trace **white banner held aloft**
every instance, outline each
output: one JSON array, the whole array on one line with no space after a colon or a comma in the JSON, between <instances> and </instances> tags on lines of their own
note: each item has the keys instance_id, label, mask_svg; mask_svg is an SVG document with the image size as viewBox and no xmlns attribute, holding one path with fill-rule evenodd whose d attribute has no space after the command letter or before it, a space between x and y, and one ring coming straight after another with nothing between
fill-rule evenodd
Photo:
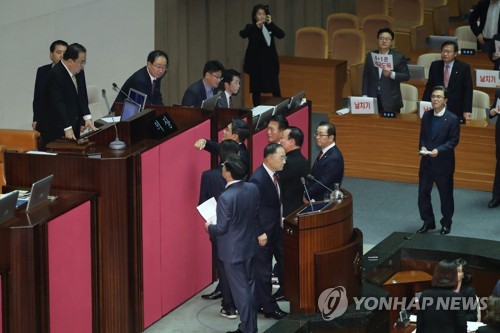
<instances>
[{"instance_id":1,"label":"white banner held aloft","mask_svg":"<svg viewBox=\"0 0 500 333\"><path fill-rule=\"evenodd\" d=\"M372 52L371 53L373 62L375 67L380 68L383 70L394 70L393 60L393 56L390 54L386 54L384 55Z\"/></svg>"},{"instance_id":2,"label":"white banner held aloft","mask_svg":"<svg viewBox=\"0 0 500 333\"><path fill-rule=\"evenodd\" d=\"M421 119L424 113L425 112L433 109L432 104L431 102L427 101L420 101L419 104L419 114Z\"/></svg>"},{"instance_id":3,"label":"white banner held aloft","mask_svg":"<svg viewBox=\"0 0 500 333\"><path fill-rule=\"evenodd\" d=\"M350 96L349 99L349 107L352 114L373 114L377 113L378 108L376 104L376 99L371 97L364 97Z\"/></svg>"},{"instance_id":4,"label":"white banner held aloft","mask_svg":"<svg viewBox=\"0 0 500 333\"><path fill-rule=\"evenodd\" d=\"M496 88L500 83L500 71L490 70L484 70L476 69L476 86L479 87L485 87Z\"/></svg>"}]
</instances>

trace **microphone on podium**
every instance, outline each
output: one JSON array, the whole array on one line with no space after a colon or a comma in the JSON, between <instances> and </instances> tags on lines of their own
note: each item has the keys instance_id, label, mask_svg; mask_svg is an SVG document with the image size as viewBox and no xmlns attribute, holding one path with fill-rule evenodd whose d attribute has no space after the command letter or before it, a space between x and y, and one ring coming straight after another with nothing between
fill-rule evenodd
<instances>
[{"instance_id":1,"label":"microphone on podium","mask_svg":"<svg viewBox=\"0 0 500 333\"><path fill-rule=\"evenodd\" d=\"M108 115L110 115L113 120L113 125L115 129L116 136L114 141L110 142L108 146L109 149L116 150L124 149L127 146L124 142L119 140L119 137L117 127L113 117L112 116L112 111L107 100L106 93L105 89L102 89L102 95L108 108ZM117 87L115 83L113 83L113 87Z\"/></svg>"},{"instance_id":2,"label":"microphone on podium","mask_svg":"<svg viewBox=\"0 0 500 333\"><path fill-rule=\"evenodd\" d=\"M332 193L334 192L334 191L322 183L320 181L316 180L314 176L310 174L309 175L308 173L307 178L315 182L323 187Z\"/></svg>"},{"instance_id":3,"label":"microphone on podium","mask_svg":"<svg viewBox=\"0 0 500 333\"><path fill-rule=\"evenodd\" d=\"M311 211L314 211L310 196L306 186L304 177L301 177L300 179L303 186L305 190L305 192L307 196L311 209Z\"/></svg>"},{"instance_id":4,"label":"microphone on podium","mask_svg":"<svg viewBox=\"0 0 500 333\"><path fill-rule=\"evenodd\" d=\"M121 93L126 97L124 98L128 98L129 97L128 94L127 94L119 87L117 85L114 81L112 84L113 88Z\"/></svg>"}]
</instances>

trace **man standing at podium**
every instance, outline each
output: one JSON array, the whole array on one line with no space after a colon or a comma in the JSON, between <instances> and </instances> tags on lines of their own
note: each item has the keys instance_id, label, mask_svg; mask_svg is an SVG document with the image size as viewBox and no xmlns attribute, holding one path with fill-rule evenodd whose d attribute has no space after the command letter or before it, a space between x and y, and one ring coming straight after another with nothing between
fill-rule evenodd
<instances>
[{"instance_id":1,"label":"man standing at podium","mask_svg":"<svg viewBox=\"0 0 500 333\"><path fill-rule=\"evenodd\" d=\"M319 125L315 133L317 145L321 150L316 159L311 171L311 174L317 181L309 180L307 187L311 200L320 201L324 200L325 194L329 194L331 192L321 185L323 185L328 188L333 189L335 183L341 184L344 173L344 162L342 154L336 145L336 129L334 125L323 120ZM307 197L304 195L303 199L304 203L308 203Z\"/></svg>"},{"instance_id":2,"label":"man standing at podium","mask_svg":"<svg viewBox=\"0 0 500 333\"><path fill-rule=\"evenodd\" d=\"M419 175L418 205L421 218L424 223L417 233L426 233L430 230L435 229L435 218L431 201L431 192L435 182L440 196L442 217L441 222L442 227L440 232L441 236L450 233L454 209L453 186L453 176L455 168L455 160L454 149L459 141L460 129L459 120L457 116L446 108L447 96L447 90L442 86L437 86L432 89L431 99L433 110L427 111L422 115L419 148L422 156L420 164Z\"/></svg>"},{"instance_id":3,"label":"man standing at podium","mask_svg":"<svg viewBox=\"0 0 500 333\"><path fill-rule=\"evenodd\" d=\"M85 77L83 69L86 62L86 48L79 44L76 43L69 45L61 61L53 67L49 73L43 90L42 101L43 108L40 120L40 131L44 144L57 139L65 138L71 140L77 140L80 136L80 125L84 123L84 126L95 130L88 105L88 101Z\"/></svg>"}]
</instances>

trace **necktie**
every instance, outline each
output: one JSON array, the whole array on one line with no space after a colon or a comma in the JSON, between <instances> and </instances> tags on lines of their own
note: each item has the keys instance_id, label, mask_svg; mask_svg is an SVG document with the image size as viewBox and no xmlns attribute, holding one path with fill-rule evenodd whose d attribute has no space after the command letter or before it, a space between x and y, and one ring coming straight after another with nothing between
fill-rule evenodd
<instances>
[{"instance_id":1,"label":"necktie","mask_svg":"<svg viewBox=\"0 0 500 333\"><path fill-rule=\"evenodd\" d=\"M321 158L323 154L323 151L321 150L317 157L316 162L318 162Z\"/></svg>"},{"instance_id":2,"label":"necktie","mask_svg":"<svg viewBox=\"0 0 500 333\"><path fill-rule=\"evenodd\" d=\"M156 79L152 81L152 87L151 94L154 94L155 91Z\"/></svg>"},{"instance_id":3,"label":"necktie","mask_svg":"<svg viewBox=\"0 0 500 333\"><path fill-rule=\"evenodd\" d=\"M445 87L448 87L450 75L450 67L449 65L445 65L444 78L444 83Z\"/></svg>"},{"instance_id":4,"label":"necktie","mask_svg":"<svg viewBox=\"0 0 500 333\"><path fill-rule=\"evenodd\" d=\"M229 108L232 108L232 96L229 96L229 100L228 105Z\"/></svg>"},{"instance_id":5,"label":"necktie","mask_svg":"<svg viewBox=\"0 0 500 333\"><path fill-rule=\"evenodd\" d=\"M74 75L71 77L77 93L78 93L78 89L76 77Z\"/></svg>"},{"instance_id":6,"label":"necktie","mask_svg":"<svg viewBox=\"0 0 500 333\"><path fill-rule=\"evenodd\" d=\"M278 181L278 177L277 173L274 173L273 175L273 179L275 187L279 197L280 197L280 193Z\"/></svg>"}]
</instances>

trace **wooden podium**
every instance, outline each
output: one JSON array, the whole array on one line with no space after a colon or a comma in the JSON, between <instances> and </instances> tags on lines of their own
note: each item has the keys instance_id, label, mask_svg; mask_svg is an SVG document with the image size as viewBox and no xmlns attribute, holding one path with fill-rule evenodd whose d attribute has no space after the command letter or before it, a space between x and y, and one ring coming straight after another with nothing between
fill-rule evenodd
<instances>
[{"instance_id":1,"label":"wooden podium","mask_svg":"<svg viewBox=\"0 0 500 333\"><path fill-rule=\"evenodd\" d=\"M344 285L349 303L352 303L354 297L359 297L362 283L362 265L363 245L362 232L358 229L353 230L352 207L352 196L347 191L343 190L345 197L341 202L335 203L324 211L305 215L296 215L307 205L303 206L288 216L284 222L283 239L285 263L285 296L290 302L290 310L292 314L307 313L313 313L317 311L317 300L320 294L326 289Z\"/></svg>"}]
</instances>

